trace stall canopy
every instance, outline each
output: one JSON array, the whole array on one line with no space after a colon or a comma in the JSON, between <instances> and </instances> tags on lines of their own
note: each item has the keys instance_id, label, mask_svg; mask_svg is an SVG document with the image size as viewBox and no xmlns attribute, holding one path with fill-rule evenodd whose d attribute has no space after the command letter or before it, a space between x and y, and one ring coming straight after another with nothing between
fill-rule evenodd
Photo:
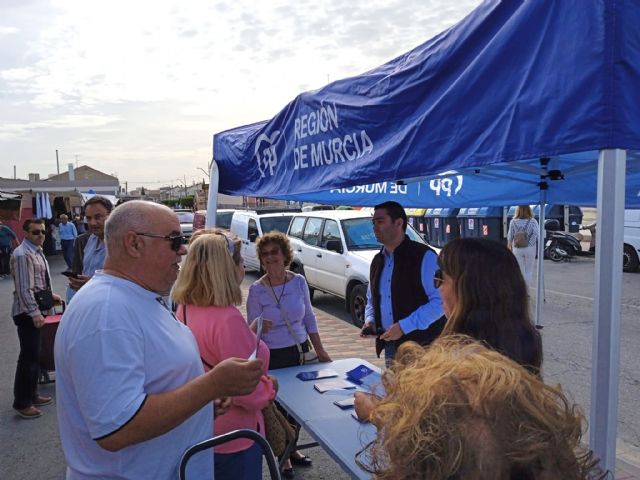
<instances>
[{"instance_id":1,"label":"stall canopy","mask_svg":"<svg viewBox=\"0 0 640 480\"><path fill-rule=\"evenodd\" d=\"M402 56L357 77L337 81L317 91L302 93L270 120L225 131L214 136L214 155L220 174L219 192L226 194L264 196L304 193L419 177L480 166L611 148L640 149L640 42L639 35L640 9L637 1L572 0L534 1L487 1L453 27Z\"/></svg>"},{"instance_id":2,"label":"stall canopy","mask_svg":"<svg viewBox=\"0 0 640 480\"><path fill-rule=\"evenodd\" d=\"M423 180L453 170L468 184L477 170L489 169L507 179L532 168L530 179L547 185L536 192L542 201L551 201L550 187L581 173L591 186L591 196L568 203L597 205L599 230L594 301L594 359L589 441L607 469L615 465L622 244L622 209L637 197L637 155L640 145L640 6L639 0L487 0L456 25L400 57L357 77L336 81L319 90L301 94L272 119L215 134L210 203L215 209L215 191L233 195L272 196L305 194L384 182ZM523 188L518 201L501 203L533 203L535 193ZM598 151L600 156L576 162L572 155ZM468 203L491 203L487 192L475 195ZM489 193L498 194L508 182L496 178ZM539 162L549 157L555 166L545 174Z\"/></svg>"},{"instance_id":3,"label":"stall canopy","mask_svg":"<svg viewBox=\"0 0 640 480\"><path fill-rule=\"evenodd\" d=\"M372 206L392 199L407 207L421 208L428 207L444 207L454 208L474 206L502 206L539 203L544 191L546 204L570 204L592 207L596 206L598 152L586 152L578 154L569 154L543 161L544 165L538 160L500 163L480 168L476 167L442 173L423 180L400 183L387 181L373 184L336 188L326 191L271 196L278 199L339 205ZM625 204L627 208L640 208L640 152L634 151L628 155L626 174Z\"/></svg>"}]
</instances>

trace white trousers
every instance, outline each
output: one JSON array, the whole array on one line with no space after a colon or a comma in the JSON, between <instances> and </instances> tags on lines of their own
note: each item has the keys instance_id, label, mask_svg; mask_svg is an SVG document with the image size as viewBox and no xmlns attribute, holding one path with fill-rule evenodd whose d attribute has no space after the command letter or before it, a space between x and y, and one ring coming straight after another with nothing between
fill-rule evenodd
<instances>
[{"instance_id":1,"label":"white trousers","mask_svg":"<svg viewBox=\"0 0 640 480\"><path fill-rule=\"evenodd\" d=\"M516 258L526 283L528 288L530 286L535 263L536 250L537 250L535 246L529 246L531 247L520 248L514 247L513 250L514 255Z\"/></svg>"}]
</instances>

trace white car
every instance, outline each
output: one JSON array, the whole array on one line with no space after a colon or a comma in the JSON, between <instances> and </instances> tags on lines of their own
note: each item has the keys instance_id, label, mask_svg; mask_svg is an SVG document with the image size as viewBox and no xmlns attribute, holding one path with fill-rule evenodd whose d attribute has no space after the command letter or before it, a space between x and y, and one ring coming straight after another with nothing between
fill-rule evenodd
<instances>
[{"instance_id":1,"label":"white car","mask_svg":"<svg viewBox=\"0 0 640 480\"><path fill-rule=\"evenodd\" d=\"M275 230L286 234L293 214L292 212L267 213L262 213L255 211L242 211L236 210L231 218L230 231L239 237L242 243L242 254L246 270L255 270L262 272L255 245L256 239L266 233Z\"/></svg>"},{"instance_id":2,"label":"white car","mask_svg":"<svg viewBox=\"0 0 640 480\"><path fill-rule=\"evenodd\" d=\"M351 314L354 325L362 327L364 320L364 313L371 261L382 246L376 239L373 229L371 211L345 210L328 210L297 213L293 216L288 232L294 256L290 269L305 276L312 296L315 289L343 298L347 309ZM408 224L407 235L413 240L425 243L424 239Z\"/></svg>"},{"instance_id":3,"label":"white car","mask_svg":"<svg viewBox=\"0 0 640 480\"><path fill-rule=\"evenodd\" d=\"M628 209L625 210L624 225L624 240L623 263L623 270L626 272L633 272L637 270L640 264L640 210L634 210Z\"/></svg>"},{"instance_id":4,"label":"white car","mask_svg":"<svg viewBox=\"0 0 640 480\"><path fill-rule=\"evenodd\" d=\"M179 219L181 230L182 235L186 237L187 239L191 237L193 230L194 213L190 210L184 209L173 209Z\"/></svg>"}]
</instances>

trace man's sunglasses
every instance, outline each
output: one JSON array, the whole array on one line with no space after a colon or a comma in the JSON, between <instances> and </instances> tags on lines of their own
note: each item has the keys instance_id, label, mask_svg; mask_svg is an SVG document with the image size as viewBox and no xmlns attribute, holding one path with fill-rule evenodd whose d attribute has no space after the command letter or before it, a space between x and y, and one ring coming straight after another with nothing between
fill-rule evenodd
<instances>
[{"instance_id":1,"label":"man's sunglasses","mask_svg":"<svg viewBox=\"0 0 640 480\"><path fill-rule=\"evenodd\" d=\"M439 269L435 271L433 280L434 284L434 288L439 289L441 286L443 282L443 274L441 269Z\"/></svg>"},{"instance_id":2,"label":"man's sunglasses","mask_svg":"<svg viewBox=\"0 0 640 480\"><path fill-rule=\"evenodd\" d=\"M150 233L136 232L136 236L137 235L155 238L160 238L171 242L170 248L175 252L179 252L186 239L183 235L167 235L169 236L163 235Z\"/></svg>"},{"instance_id":3,"label":"man's sunglasses","mask_svg":"<svg viewBox=\"0 0 640 480\"><path fill-rule=\"evenodd\" d=\"M46 234L46 230L32 230L28 232L33 235L44 235Z\"/></svg>"}]
</instances>

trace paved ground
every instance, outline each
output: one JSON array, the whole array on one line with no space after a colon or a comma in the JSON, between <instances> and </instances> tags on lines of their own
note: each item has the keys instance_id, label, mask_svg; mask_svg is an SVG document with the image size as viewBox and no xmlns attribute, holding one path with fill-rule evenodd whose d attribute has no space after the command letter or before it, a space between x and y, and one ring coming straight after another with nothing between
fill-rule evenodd
<instances>
[{"instance_id":1,"label":"paved ground","mask_svg":"<svg viewBox=\"0 0 640 480\"><path fill-rule=\"evenodd\" d=\"M45 414L40 419L29 421L20 420L11 409L13 379L18 349L16 331L9 317L11 305L12 282L0 279L0 444L2 448L0 455L0 479L13 480L32 478L43 480L64 478L65 464L59 440L54 406L43 407ZM332 296L319 294L314 303L322 338L326 348L333 358L361 357L381 367L383 363L374 356L372 341L358 337L358 329L343 320L347 317L340 305ZM554 364L566 363L558 352L568 349L566 337L555 332L563 326L560 320L556 326L550 321L544 331L546 378L550 377L564 385L568 381ZM296 470L296 478L313 480L348 478L320 447L306 451L314 459L314 468ZM640 451L634 444L618 439L618 466L615 477L620 480L640 479ZM56 292L64 292L65 279L58 273L64 269L61 257L52 257L51 262ZM590 265L577 263L573 265L560 265L560 272L566 277L565 269L575 272L578 276L582 275L581 268L587 269ZM588 409L584 396L589 394L576 389L573 393L576 400ZM548 290L547 305L551 308L559 294ZM42 388L43 394L54 394L54 389L51 384ZM587 302L576 297L571 307L574 311L579 302ZM249 275L245 281L245 288L255 277ZM632 308L633 319L637 320L637 306ZM582 375L589 375L589 370L579 366ZM636 410L628 413L629 418L637 417ZM630 374L624 372L625 360L623 355L623 379ZM566 374L573 377L577 374L572 370ZM620 390L623 394L627 386L623 383ZM635 285L637 277L628 277ZM621 405L621 416L627 407ZM582 328L590 328L586 320ZM630 354L635 356L635 349Z\"/></svg>"}]
</instances>

